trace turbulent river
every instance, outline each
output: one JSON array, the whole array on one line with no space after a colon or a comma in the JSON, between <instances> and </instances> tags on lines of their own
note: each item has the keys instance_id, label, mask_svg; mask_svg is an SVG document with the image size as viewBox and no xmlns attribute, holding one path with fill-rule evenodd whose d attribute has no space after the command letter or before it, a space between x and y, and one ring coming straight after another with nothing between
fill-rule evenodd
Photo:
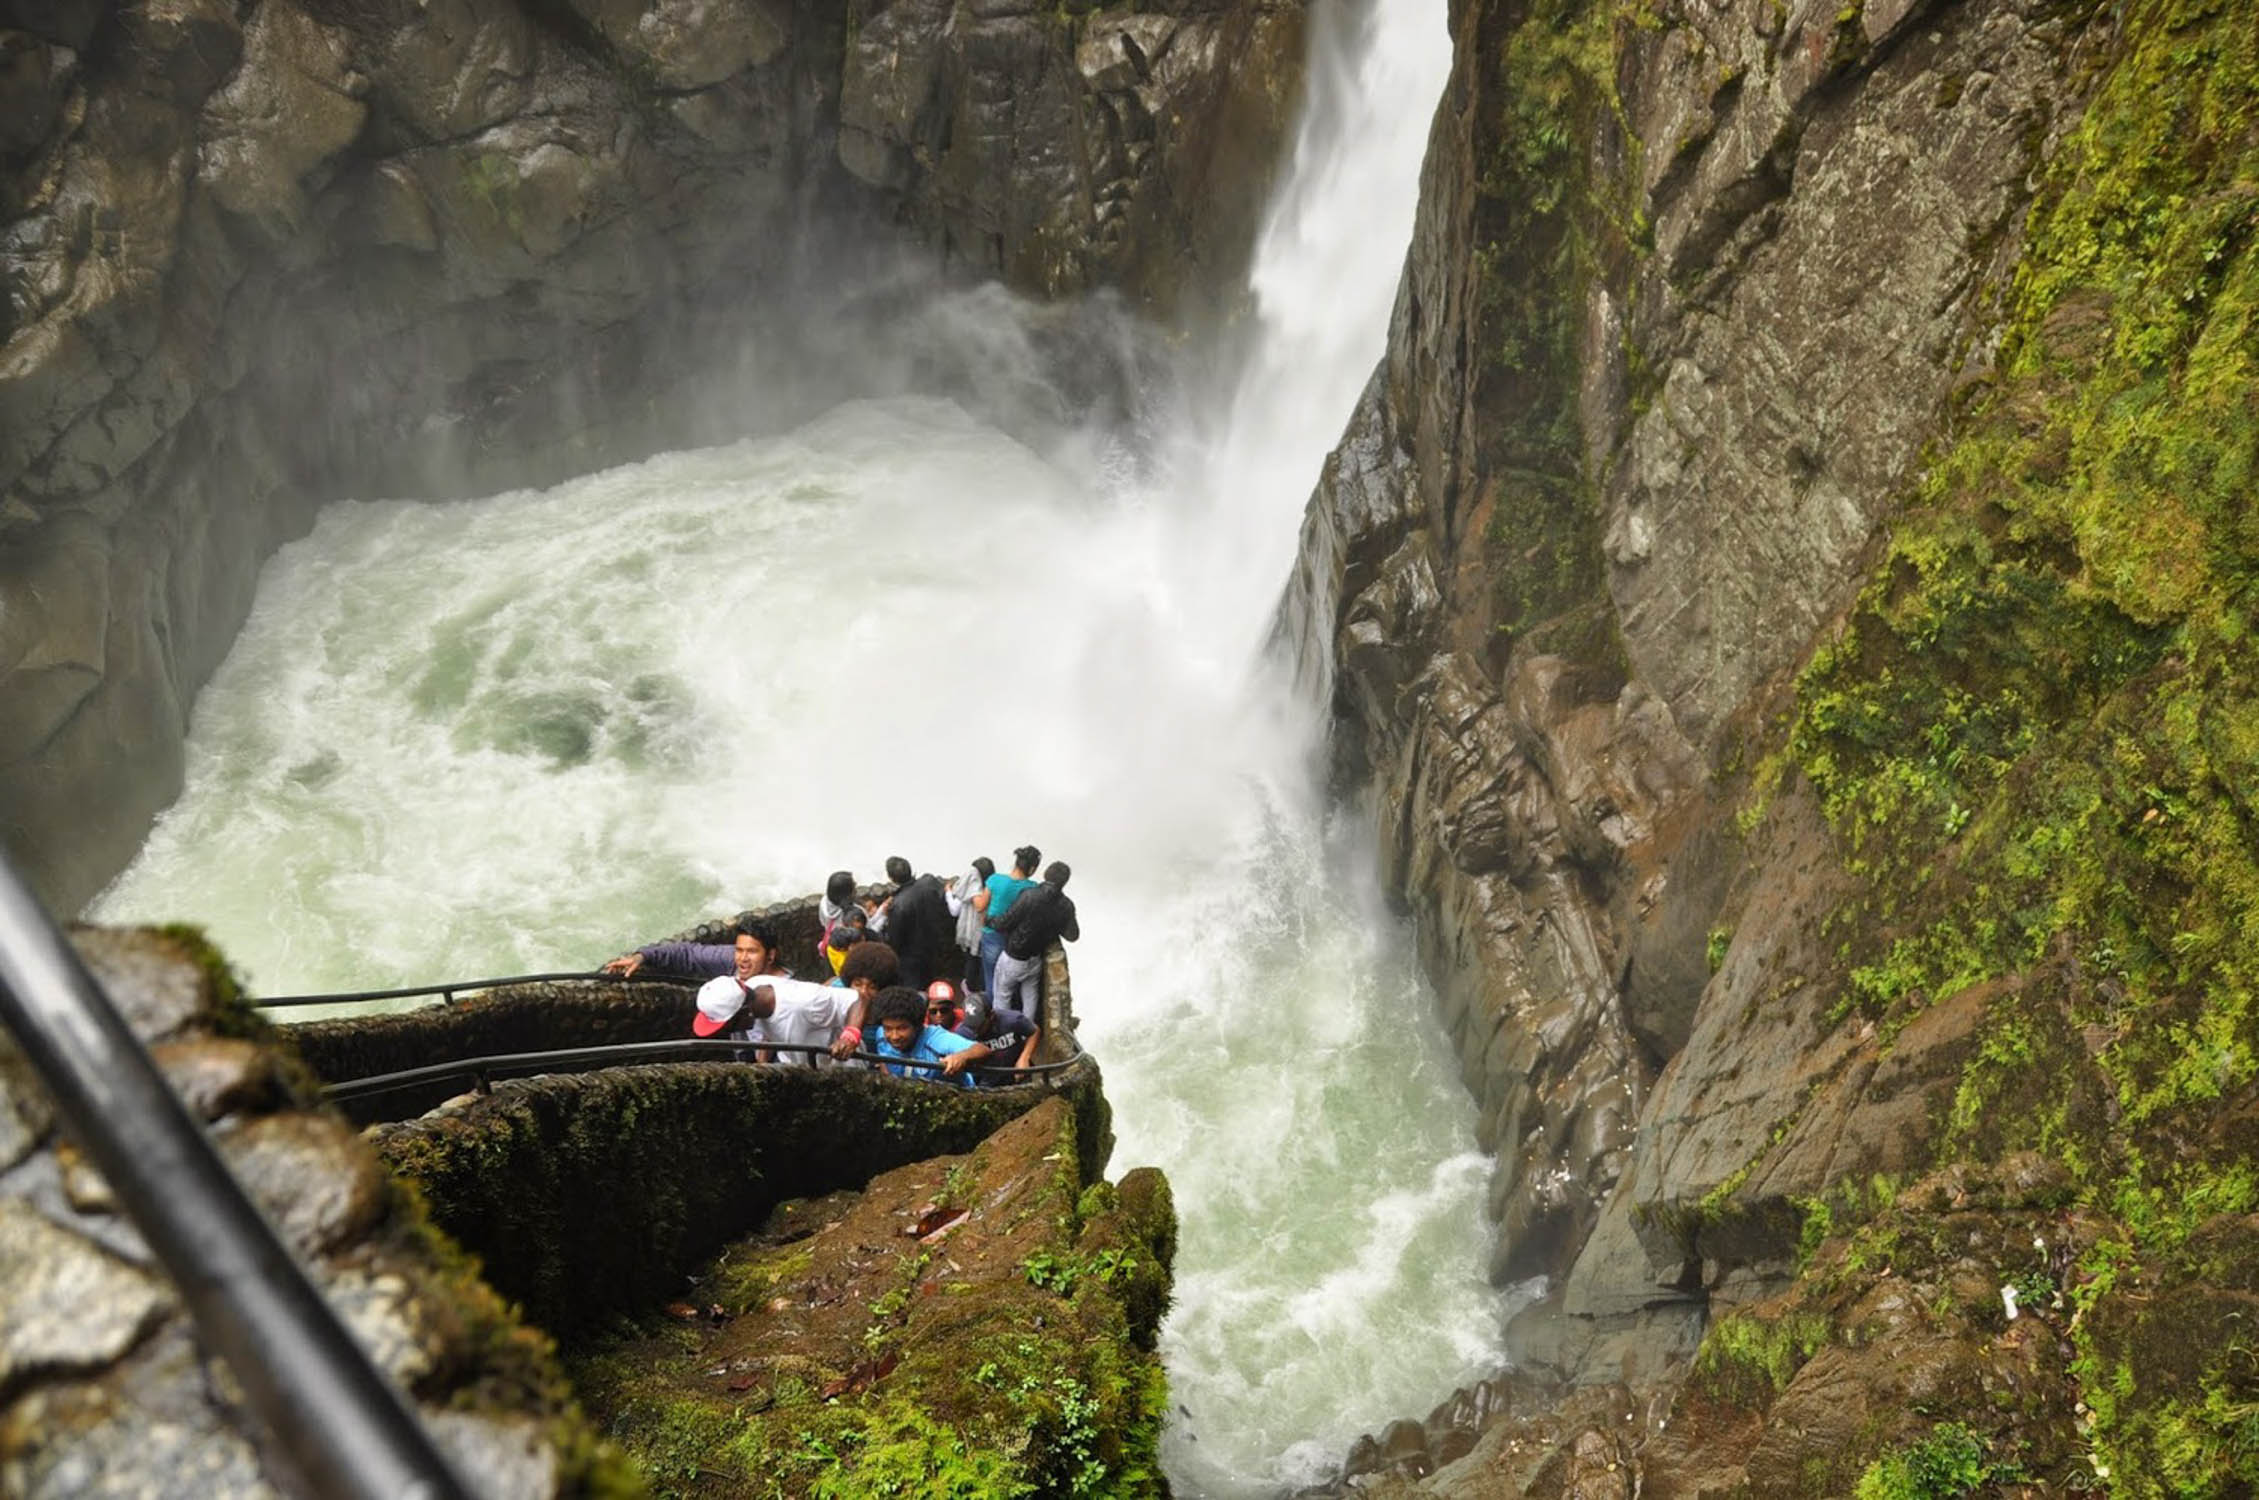
<instances>
[{"instance_id":1,"label":"turbulent river","mask_svg":"<svg viewBox=\"0 0 2259 1500\"><path fill-rule=\"evenodd\" d=\"M1427 1405L1501 1361L1499 1302L1483 1281L1485 1163L1467 1100L1353 821L1329 814L1316 779L1321 724L1281 684L1262 650L1317 469L1379 356L1411 221L1427 119L1450 61L1441 0L1392 0L1370 9L1316 4L1309 113L1260 246L1252 286L1257 318L1232 395L1123 435L1015 439L950 401L902 396L848 403L785 435L661 457L545 490L444 505L398 500L339 504L269 565L250 624L195 708L187 790L92 915L202 921L267 994L592 964L640 938L816 887L840 865L869 880L892 852L947 875L1027 841L1072 865L1085 936L1073 952L1085 1041L1104 1061L1120 1140L1113 1166L1164 1165L1184 1220L1176 1302L1164 1341L1179 1413L1166 1452L1182 1494L1258 1494L1323 1475L1357 1433ZM972 294L944 309L1009 367L1019 332L1008 298Z\"/></svg>"}]
</instances>

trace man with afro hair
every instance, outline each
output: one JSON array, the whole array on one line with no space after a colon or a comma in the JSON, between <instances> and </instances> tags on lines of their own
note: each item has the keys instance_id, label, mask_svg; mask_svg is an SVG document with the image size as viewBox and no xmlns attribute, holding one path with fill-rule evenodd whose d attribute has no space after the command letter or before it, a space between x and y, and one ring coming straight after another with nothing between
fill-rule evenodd
<instances>
[{"instance_id":1,"label":"man with afro hair","mask_svg":"<svg viewBox=\"0 0 2259 1500\"><path fill-rule=\"evenodd\" d=\"M874 1010L881 1036L875 1049L881 1059L899 1059L892 1062L882 1061L881 1067L897 1076L915 1075L965 1088L974 1086L968 1067L989 1057L991 1048L926 1021L926 998L919 990L897 985L879 993ZM913 1068L904 1065L913 1062L937 1064L938 1068Z\"/></svg>"}]
</instances>

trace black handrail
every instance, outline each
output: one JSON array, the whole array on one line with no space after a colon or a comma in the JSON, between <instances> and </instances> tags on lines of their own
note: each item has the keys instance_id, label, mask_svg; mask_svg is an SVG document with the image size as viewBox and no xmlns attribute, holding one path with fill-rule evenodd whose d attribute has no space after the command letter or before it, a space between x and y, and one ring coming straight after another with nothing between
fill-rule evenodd
<instances>
[{"instance_id":1,"label":"black handrail","mask_svg":"<svg viewBox=\"0 0 2259 1500\"><path fill-rule=\"evenodd\" d=\"M806 1044L771 1044L722 1039L683 1039L492 1055L458 1060L332 1083L324 1093L334 1101L381 1095L461 1076L476 1082L496 1077L592 1071L647 1062L713 1060L731 1060L754 1047L777 1053L830 1056L828 1048ZM984 1068L981 1076L992 1080L1002 1073L1016 1080L1042 1077L1071 1068L1084 1059L1080 1049L1063 1061L1020 1068ZM942 1071L944 1065L923 1060L886 1056L868 1050L851 1053L852 1058L890 1066L898 1064L929 1071Z\"/></svg>"},{"instance_id":2,"label":"black handrail","mask_svg":"<svg viewBox=\"0 0 2259 1500\"><path fill-rule=\"evenodd\" d=\"M270 1008L351 1003L439 995L451 1004L456 994L522 984L565 981L600 981L627 982L618 977L596 970L530 974L445 982L400 988L324 994L307 994L258 999L253 1002L258 1008ZM651 977L656 981L676 976L654 973Z\"/></svg>"},{"instance_id":3,"label":"black handrail","mask_svg":"<svg viewBox=\"0 0 2259 1500\"><path fill-rule=\"evenodd\" d=\"M469 1491L441 1455L405 1400L358 1345L243 1190L71 947L0 856L0 1015L49 1089L68 1130L89 1154L175 1283L205 1342L225 1359L258 1418L274 1437L290 1490L323 1500L467 1500Z\"/></svg>"}]
</instances>

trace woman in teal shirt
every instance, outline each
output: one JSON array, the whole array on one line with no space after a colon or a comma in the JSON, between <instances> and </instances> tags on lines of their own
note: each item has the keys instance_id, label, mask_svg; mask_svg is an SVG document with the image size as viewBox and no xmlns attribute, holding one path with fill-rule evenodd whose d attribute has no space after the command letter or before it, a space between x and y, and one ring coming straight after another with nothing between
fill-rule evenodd
<instances>
[{"instance_id":1,"label":"woman in teal shirt","mask_svg":"<svg viewBox=\"0 0 2259 1500\"><path fill-rule=\"evenodd\" d=\"M980 946L983 996L993 996L994 971L1003 947L1003 937L994 929L1019 896L1037 884L1034 875L1040 864L1040 851L1034 846L1022 846L1014 851L1014 866L1010 874L996 874L989 877L985 890L974 900L983 914L984 925Z\"/></svg>"}]
</instances>

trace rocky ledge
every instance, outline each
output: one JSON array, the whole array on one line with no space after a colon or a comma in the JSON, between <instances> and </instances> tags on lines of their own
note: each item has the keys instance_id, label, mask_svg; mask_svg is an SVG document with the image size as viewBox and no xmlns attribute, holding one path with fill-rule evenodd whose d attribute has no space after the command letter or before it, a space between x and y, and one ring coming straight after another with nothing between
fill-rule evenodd
<instances>
[{"instance_id":1,"label":"rocky ledge","mask_svg":"<svg viewBox=\"0 0 2259 1500\"><path fill-rule=\"evenodd\" d=\"M319 1101L318 1083L241 1000L220 960L190 932L82 930L76 946L197 1119L207 1122L223 1158L384 1371L408 1392L437 1442L484 1495L546 1500L549 1496L636 1492L639 1481L581 1417L548 1338L522 1321L428 1218L415 1194L389 1175L353 1127ZM98 1493L202 1500L273 1496L250 1423L228 1381L214 1379L178 1295L97 1172L57 1130L48 1098L20 1053L0 1038L0 1470L9 1493L33 1499Z\"/></svg>"},{"instance_id":2,"label":"rocky ledge","mask_svg":"<svg viewBox=\"0 0 2259 1500\"><path fill-rule=\"evenodd\" d=\"M783 1203L755 1235L731 1244L673 1304L567 1353L575 1385L604 1431L631 1452L660 1488L724 1497L784 1494L1165 1495L1155 1447L1168 1406L1155 1348L1176 1232L1165 1182L1152 1168L1130 1172L1117 1187L1085 1177L1074 1112L1055 1098L993 1133L972 1151L887 1172L860 1190Z\"/></svg>"}]
</instances>

